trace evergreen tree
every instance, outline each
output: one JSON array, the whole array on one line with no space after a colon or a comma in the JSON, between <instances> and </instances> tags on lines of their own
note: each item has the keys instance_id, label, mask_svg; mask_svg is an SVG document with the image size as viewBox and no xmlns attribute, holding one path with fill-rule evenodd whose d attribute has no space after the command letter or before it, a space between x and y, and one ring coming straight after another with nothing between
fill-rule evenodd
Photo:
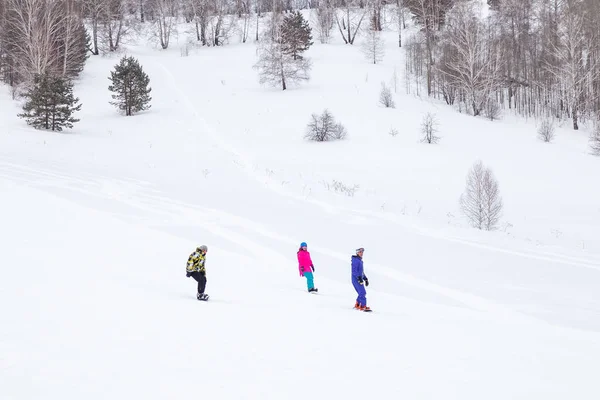
<instances>
[{"instance_id":1,"label":"evergreen tree","mask_svg":"<svg viewBox=\"0 0 600 400\"><path fill-rule=\"evenodd\" d=\"M115 93L111 96L115 101L109 103L115 105L120 110L124 111L126 116L130 116L137 112L149 109L151 99L150 95L151 89L148 85L150 80L148 76L143 70L138 61L132 57L123 57L120 62L111 73L110 79L113 84L109 86L109 90Z\"/></svg>"},{"instance_id":2,"label":"evergreen tree","mask_svg":"<svg viewBox=\"0 0 600 400\"><path fill-rule=\"evenodd\" d=\"M299 11L293 11L284 17L281 27L281 39L282 49L285 54L291 56L295 60L302 59L301 53L309 49L309 47L313 44L312 39L311 28L308 22Z\"/></svg>"},{"instance_id":3,"label":"evergreen tree","mask_svg":"<svg viewBox=\"0 0 600 400\"><path fill-rule=\"evenodd\" d=\"M33 126L37 129L46 129L54 131L62 131L64 127L71 128L79 119L72 117L73 112L81 110L81 104L76 104L80 100L74 97L72 83L63 77L56 77L45 74L39 74L34 77L34 82L33 87L29 89L25 96L28 99L23 108L24 113L17 115L26 119L27 124Z\"/></svg>"}]
</instances>

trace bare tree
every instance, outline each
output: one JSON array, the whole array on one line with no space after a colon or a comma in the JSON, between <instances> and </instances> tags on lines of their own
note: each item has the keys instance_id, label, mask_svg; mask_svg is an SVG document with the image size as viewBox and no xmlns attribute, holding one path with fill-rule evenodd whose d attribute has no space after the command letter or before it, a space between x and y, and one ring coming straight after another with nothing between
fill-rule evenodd
<instances>
[{"instance_id":1,"label":"bare tree","mask_svg":"<svg viewBox=\"0 0 600 400\"><path fill-rule=\"evenodd\" d=\"M155 31L162 49L167 49L170 43L171 36L175 25L177 21L178 9L176 0L150 0L150 9L154 17L154 23L156 31Z\"/></svg>"},{"instance_id":2,"label":"bare tree","mask_svg":"<svg viewBox=\"0 0 600 400\"><path fill-rule=\"evenodd\" d=\"M402 0L421 29L417 34L401 45L406 48L406 91L420 95L424 87L428 96L442 98L450 105L458 105L460 111L465 110L475 115L484 113L488 118L505 108L527 117L569 119L577 130L580 122L594 118L600 111L600 0L503 0L489 1L495 10L486 17L472 7L472 3L481 3L467 0Z\"/></svg>"},{"instance_id":3,"label":"bare tree","mask_svg":"<svg viewBox=\"0 0 600 400\"><path fill-rule=\"evenodd\" d=\"M309 74L311 67L311 61L306 57L294 59L293 57L285 52L279 39L273 40L268 33L267 33L258 46L259 60L253 67L259 71L259 82L263 84L267 83L273 86L281 86L285 91L290 83L296 83L309 80Z\"/></svg>"},{"instance_id":4,"label":"bare tree","mask_svg":"<svg viewBox=\"0 0 600 400\"><path fill-rule=\"evenodd\" d=\"M398 33L398 43L399 47L402 47L402 30L406 28L406 9L404 3L405 0L396 0L396 8L395 21L397 25Z\"/></svg>"},{"instance_id":5,"label":"bare tree","mask_svg":"<svg viewBox=\"0 0 600 400\"><path fill-rule=\"evenodd\" d=\"M357 5L358 0L345 0L343 8L338 12L337 10L334 14L335 20L343 40L345 44L354 44L355 38L368 11L367 8L358 8Z\"/></svg>"},{"instance_id":6,"label":"bare tree","mask_svg":"<svg viewBox=\"0 0 600 400\"><path fill-rule=\"evenodd\" d=\"M597 156L600 156L600 116L599 118L595 124L594 129L590 137L590 148L593 154Z\"/></svg>"},{"instance_id":7,"label":"bare tree","mask_svg":"<svg viewBox=\"0 0 600 400\"><path fill-rule=\"evenodd\" d=\"M421 124L421 131L422 137L421 142L430 144L434 144L438 143L441 138L438 135L438 128L439 124L436 118L435 114L427 113L424 117Z\"/></svg>"},{"instance_id":8,"label":"bare tree","mask_svg":"<svg viewBox=\"0 0 600 400\"><path fill-rule=\"evenodd\" d=\"M362 50L365 55L367 59L375 64L382 61L385 54L385 49L383 40L379 31L371 29L367 33L366 37L362 45Z\"/></svg>"},{"instance_id":9,"label":"bare tree","mask_svg":"<svg viewBox=\"0 0 600 400\"><path fill-rule=\"evenodd\" d=\"M324 44L329 43L331 36L331 30L333 29L334 21L334 14L335 12L331 3L331 0L323 0L319 1L319 5L315 12L315 20L313 23L317 32L320 42Z\"/></svg>"},{"instance_id":10,"label":"bare tree","mask_svg":"<svg viewBox=\"0 0 600 400\"><path fill-rule=\"evenodd\" d=\"M226 43L233 32L233 29L235 25L235 16L230 15L228 14L229 8L228 0L209 0L210 11L213 15L208 20L208 32L210 36L209 39L208 44L212 46L220 46Z\"/></svg>"},{"instance_id":11,"label":"bare tree","mask_svg":"<svg viewBox=\"0 0 600 400\"><path fill-rule=\"evenodd\" d=\"M417 40L425 53L423 57L420 51L415 53L420 57L420 64L424 64L425 68L427 93L430 97L434 93L433 70L435 63L434 56L436 41L436 31L440 30L441 26L443 25L445 13L452 3L452 0L404 0L404 4L410 11L414 17L421 25L421 30Z\"/></svg>"},{"instance_id":12,"label":"bare tree","mask_svg":"<svg viewBox=\"0 0 600 400\"><path fill-rule=\"evenodd\" d=\"M556 43L551 43L551 54L558 63L546 62L545 67L556 79L560 84L564 105L569 111L573 124L573 129L578 130L578 123L581 112L585 110L584 100L587 96L589 88L589 82L600 80L600 56L592 57L588 56L589 43L600 39L600 37L591 37L587 34L584 13L579 8L582 3L571 0L565 2L565 8L562 14L562 23L558 30L558 39Z\"/></svg>"},{"instance_id":13,"label":"bare tree","mask_svg":"<svg viewBox=\"0 0 600 400\"><path fill-rule=\"evenodd\" d=\"M106 0L104 4L104 10L102 18L102 45L106 52L114 52L118 50L124 37L129 33L130 27L126 20L126 15L127 7L126 0Z\"/></svg>"},{"instance_id":14,"label":"bare tree","mask_svg":"<svg viewBox=\"0 0 600 400\"><path fill-rule=\"evenodd\" d=\"M483 230L494 230L501 216L503 205L502 199L500 195L498 183L491 170L484 166L481 161L477 161L472 167L467 176L465 190L460 199L460 203L461 209L473 227Z\"/></svg>"},{"instance_id":15,"label":"bare tree","mask_svg":"<svg viewBox=\"0 0 600 400\"><path fill-rule=\"evenodd\" d=\"M347 135L346 130L341 124L336 122L332 114L327 109L320 115L312 114L310 123L308 124L305 138L309 140L321 142L327 141L344 139Z\"/></svg>"},{"instance_id":16,"label":"bare tree","mask_svg":"<svg viewBox=\"0 0 600 400\"><path fill-rule=\"evenodd\" d=\"M208 45L207 36L207 28L209 16L209 8L208 4L209 0L191 0L191 5L194 16L194 20L196 35L197 40L201 42L203 46Z\"/></svg>"},{"instance_id":17,"label":"bare tree","mask_svg":"<svg viewBox=\"0 0 600 400\"><path fill-rule=\"evenodd\" d=\"M448 83L460 91L463 95L474 116L480 115L489 99L491 94L499 85L499 73L501 64L500 55L489 38L489 32L476 14L471 3L460 3L447 16L447 29L445 39L445 45L449 49L440 64L443 68L438 69L439 73L447 78Z\"/></svg>"},{"instance_id":18,"label":"bare tree","mask_svg":"<svg viewBox=\"0 0 600 400\"><path fill-rule=\"evenodd\" d=\"M242 43L246 43L249 37L250 21L252 14L250 0L238 0L240 9L240 17L242 19L241 39Z\"/></svg>"},{"instance_id":19,"label":"bare tree","mask_svg":"<svg viewBox=\"0 0 600 400\"><path fill-rule=\"evenodd\" d=\"M83 68L86 58L86 36L79 5L73 0L66 0L49 2L44 0L4 0L2 7L2 34L0 38L2 57L1 63L4 75L8 72L11 84L15 85L21 82L31 82L36 75L47 74L57 76L75 77Z\"/></svg>"},{"instance_id":20,"label":"bare tree","mask_svg":"<svg viewBox=\"0 0 600 400\"><path fill-rule=\"evenodd\" d=\"M91 46L89 50L93 55L100 55L99 44L99 32L101 28L100 26L106 7L106 0L84 0L82 4L85 17L88 19L91 30Z\"/></svg>"},{"instance_id":21,"label":"bare tree","mask_svg":"<svg viewBox=\"0 0 600 400\"><path fill-rule=\"evenodd\" d=\"M550 119L543 119L538 129L538 137L543 141L548 143L552 141L554 139L555 135L555 129L554 125Z\"/></svg>"},{"instance_id":22,"label":"bare tree","mask_svg":"<svg viewBox=\"0 0 600 400\"><path fill-rule=\"evenodd\" d=\"M395 108L395 103L390 89L383 81L381 85L382 85L380 93L379 100L380 104L387 108Z\"/></svg>"},{"instance_id":23,"label":"bare tree","mask_svg":"<svg viewBox=\"0 0 600 400\"><path fill-rule=\"evenodd\" d=\"M57 73L51 69L60 64L60 54L54 50L53 45L61 29L65 16L62 9L58 3L47 4L44 0L6 0L7 8L7 30L11 36L10 46L11 50L11 57L22 80L32 81L34 76L49 73Z\"/></svg>"},{"instance_id":24,"label":"bare tree","mask_svg":"<svg viewBox=\"0 0 600 400\"><path fill-rule=\"evenodd\" d=\"M384 0L370 0L369 3L372 10L371 15L371 29L380 32L383 30L383 14Z\"/></svg>"}]
</instances>

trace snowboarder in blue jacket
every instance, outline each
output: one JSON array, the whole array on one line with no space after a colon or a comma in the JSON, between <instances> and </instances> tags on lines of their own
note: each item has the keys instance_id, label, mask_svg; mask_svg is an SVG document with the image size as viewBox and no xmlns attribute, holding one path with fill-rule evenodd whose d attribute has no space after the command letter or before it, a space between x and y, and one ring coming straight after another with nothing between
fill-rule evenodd
<instances>
[{"instance_id":1,"label":"snowboarder in blue jacket","mask_svg":"<svg viewBox=\"0 0 600 400\"><path fill-rule=\"evenodd\" d=\"M367 308L366 291L365 286L369 286L369 282L367 277L364 273L363 260L364 248L360 248L356 250L356 255L351 256L352 278L352 282L354 287L358 294L354 308L363 311L372 311L368 306Z\"/></svg>"}]
</instances>

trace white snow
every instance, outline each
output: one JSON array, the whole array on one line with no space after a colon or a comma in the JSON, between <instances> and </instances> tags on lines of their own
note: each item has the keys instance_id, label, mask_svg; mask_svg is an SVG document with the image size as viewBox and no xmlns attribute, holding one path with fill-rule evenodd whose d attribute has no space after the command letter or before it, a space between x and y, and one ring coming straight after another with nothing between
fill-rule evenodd
<instances>
[{"instance_id":1,"label":"white snow","mask_svg":"<svg viewBox=\"0 0 600 400\"><path fill-rule=\"evenodd\" d=\"M552 145L537 140L535 122L507 115L494 122L461 114L443 104L404 94L403 52L396 47L396 33L386 33L387 53L382 65L370 65L357 46L317 43L308 52L314 63L311 82L284 92L257 84L254 43L191 50L190 57L179 57L184 35L165 52L140 42L127 48L151 77L153 108L133 117L121 117L109 103L108 76L119 57L91 57L75 90L83 104L80 123L64 134L36 131L17 118L19 104L11 100L8 87L0 87L0 392L2 400L47 399L357 399L599 399L597 372L600 368L600 189L597 184L600 160L588 154L586 133L560 128ZM501 230L489 233L470 229L459 213L458 202L468 169L477 158L493 169L506 205ZM309 143L302 138L311 114L326 108L348 128L349 138L343 142ZM352 311L356 295L350 283L350 255L359 246L365 247L368 300L375 313ZM208 304L195 301L195 282L184 273L187 256L200 244L208 244ZM295 252L300 241L307 241L316 267L317 295L307 295L304 280L298 276ZM442 141L433 147L419 142L419 123L428 110L437 113ZM381 81L389 82L395 68L399 78L395 110L377 105ZM333 181L360 188L352 198L334 190ZM387 134L392 126L400 131L396 138Z\"/></svg>"}]
</instances>

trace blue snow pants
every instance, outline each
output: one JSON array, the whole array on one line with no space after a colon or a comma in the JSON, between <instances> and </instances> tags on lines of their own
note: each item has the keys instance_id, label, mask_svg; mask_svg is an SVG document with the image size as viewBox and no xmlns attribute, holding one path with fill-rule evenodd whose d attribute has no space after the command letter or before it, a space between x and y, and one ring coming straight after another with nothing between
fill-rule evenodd
<instances>
[{"instance_id":1,"label":"blue snow pants","mask_svg":"<svg viewBox=\"0 0 600 400\"><path fill-rule=\"evenodd\" d=\"M311 272L304 272L303 274L307 281L307 286L308 290L314 288L314 282L313 273Z\"/></svg>"},{"instance_id":2,"label":"blue snow pants","mask_svg":"<svg viewBox=\"0 0 600 400\"><path fill-rule=\"evenodd\" d=\"M360 305L365 306L367 305L366 294L366 290L364 286L365 285L361 285L356 277L352 277L352 282L355 289L358 294L358 296L356 300Z\"/></svg>"}]
</instances>

